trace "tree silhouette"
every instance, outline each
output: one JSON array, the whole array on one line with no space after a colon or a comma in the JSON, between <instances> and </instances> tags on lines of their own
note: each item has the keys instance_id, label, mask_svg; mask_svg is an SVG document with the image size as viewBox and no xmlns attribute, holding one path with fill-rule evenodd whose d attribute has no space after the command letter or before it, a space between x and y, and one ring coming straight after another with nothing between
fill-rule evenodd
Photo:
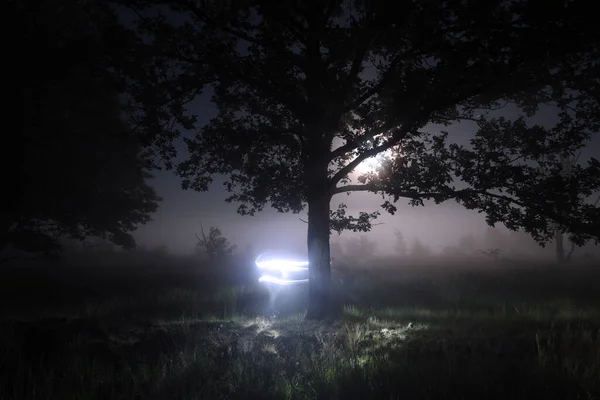
<instances>
[{"instance_id":1,"label":"tree silhouette","mask_svg":"<svg viewBox=\"0 0 600 400\"><path fill-rule=\"evenodd\" d=\"M89 236L97 236L129 249L135 245L131 232L137 224L149 222L151 214L157 209L158 197L145 181L150 175L146 171L148 164L142 153L141 145L124 120L125 114L119 98L119 86L109 73L107 41L91 20L98 20L100 13L92 18L79 1L62 2L60 8L50 1L21 3L15 14L25 31L21 33L23 56L13 60L23 69L19 83L23 115L21 130L12 135L10 146L6 141L1 147L4 204L0 213L0 249L10 247L37 253L52 254L61 249L60 238L66 236L82 240Z\"/></svg>"},{"instance_id":2,"label":"tree silhouette","mask_svg":"<svg viewBox=\"0 0 600 400\"><path fill-rule=\"evenodd\" d=\"M502 233L499 229L492 227L488 226L483 236L482 245L486 248L498 248L506 252L507 247L509 243L508 236Z\"/></svg>"},{"instance_id":3,"label":"tree silhouette","mask_svg":"<svg viewBox=\"0 0 600 400\"><path fill-rule=\"evenodd\" d=\"M236 245L231 245L227 239L223 237L221 231L216 227L210 226L208 234L205 233L202 224L201 226L201 235L196 234L197 242L196 247L205 252L210 261L217 261L231 255L237 247Z\"/></svg>"},{"instance_id":4,"label":"tree silhouette","mask_svg":"<svg viewBox=\"0 0 600 400\"><path fill-rule=\"evenodd\" d=\"M141 0L134 2L139 46L130 56L138 67L130 71L131 93L139 106L137 117L169 167L175 151L173 141L183 129L195 129L195 116L185 112L185 104L209 87L219 114L187 141L190 157L176 168L185 189L207 191L216 173L225 176L230 202L239 202L239 213L251 215L269 205L279 211L298 213L308 207L307 241L310 265L310 299L307 318L322 318L328 315L330 284L329 236L332 229L368 230L377 211L339 221L329 205L333 195L365 190L389 196L382 207L394 214L394 202L406 197L414 207L432 199L437 203L452 199L486 215L488 224L504 223L511 229L522 228L543 244L553 236L545 217L552 217L575 241L598 240L598 209L584 204L579 196L599 187L599 164L595 159L566 178L542 177L532 173L532 164L544 153L571 153L579 149L598 125L597 65L586 60L596 59L598 35L593 13L583 2L495 1L485 3L442 1L321 1L246 2ZM551 129L528 125L526 118L493 118L488 112L510 103L530 117L542 102L559 108L561 123ZM453 143L438 127L471 120L479 126L469 146ZM378 155L382 158L379 169L356 175L357 166ZM160 12L169 8L169 18Z\"/></svg>"},{"instance_id":5,"label":"tree silhouette","mask_svg":"<svg viewBox=\"0 0 600 400\"><path fill-rule=\"evenodd\" d=\"M361 235L357 237L352 237L348 238L345 242L345 249L344 253L348 258L350 260L363 262L368 259L374 256L377 246L377 242L370 240L366 235Z\"/></svg>"},{"instance_id":6,"label":"tree silhouette","mask_svg":"<svg viewBox=\"0 0 600 400\"><path fill-rule=\"evenodd\" d=\"M335 240L337 241L331 241L330 244L330 251L332 258L332 262L336 263L335 262L335 258L339 261L347 257L342 246L339 240Z\"/></svg>"},{"instance_id":7,"label":"tree silhouette","mask_svg":"<svg viewBox=\"0 0 600 400\"><path fill-rule=\"evenodd\" d=\"M396 229L394 232L396 240L395 239L394 249L397 254L402 257L407 255L408 253L408 246L404 237L404 236L401 231Z\"/></svg>"},{"instance_id":8,"label":"tree silhouette","mask_svg":"<svg viewBox=\"0 0 600 400\"><path fill-rule=\"evenodd\" d=\"M431 256L431 250L429 246L424 243L419 238L415 238L412 245L410 253L411 256L417 258L425 258Z\"/></svg>"},{"instance_id":9,"label":"tree silhouette","mask_svg":"<svg viewBox=\"0 0 600 400\"><path fill-rule=\"evenodd\" d=\"M458 245L457 246L463 254L468 255L473 255L478 248L479 244L477 240L473 234L467 234L460 237L458 241Z\"/></svg>"},{"instance_id":10,"label":"tree silhouette","mask_svg":"<svg viewBox=\"0 0 600 400\"><path fill-rule=\"evenodd\" d=\"M565 250L565 240L564 236L565 232L561 228L559 224L555 224L555 250L558 263L564 263L569 262L576 249L576 243L572 242L568 251ZM560 159L561 167L560 174L568 177L571 173L575 165L576 166L581 155L581 152L572 157L571 158L561 155ZM551 173L544 168L540 168L542 174ZM598 196L594 205L594 207L598 206L600 196ZM580 244L580 247L584 244Z\"/></svg>"}]
</instances>

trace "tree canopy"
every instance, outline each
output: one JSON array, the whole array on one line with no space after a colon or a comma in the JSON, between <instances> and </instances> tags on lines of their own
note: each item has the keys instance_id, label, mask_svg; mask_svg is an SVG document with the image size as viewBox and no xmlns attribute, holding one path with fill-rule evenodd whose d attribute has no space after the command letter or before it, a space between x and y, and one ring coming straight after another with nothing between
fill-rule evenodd
<instances>
[{"instance_id":1,"label":"tree canopy","mask_svg":"<svg viewBox=\"0 0 600 400\"><path fill-rule=\"evenodd\" d=\"M143 153L143 147L128 124L117 80L110 73L110 60L106 38L98 19L101 15L100 9L86 8L92 4L75 0L61 3L61 8L49 1L21 4L14 15L22 20L23 31L18 33L25 56L18 62L23 78L20 82L23 116L22 124L9 145L3 146L4 204L1 215L0 249L8 246L32 252L50 253L60 249L60 239L65 236L82 240L89 236L103 237L125 248L133 247L135 243L131 234L137 224L148 222L160 199L146 181L149 176L149 164Z\"/></svg>"},{"instance_id":2,"label":"tree canopy","mask_svg":"<svg viewBox=\"0 0 600 400\"><path fill-rule=\"evenodd\" d=\"M327 303L329 272L329 234L332 229L368 230L378 211L351 218L344 209L329 210L332 195L356 191L380 193L384 198L383 208L393 214L396 202L404 197L413 205L452 200L484 213L489 224L504 223L509 229L523 229L543 244L552 238L557 225L577 243L600 239L600 210L587 200L600 189L600 165L595 158L574 167L568 176L559 173L560 159L578 152L599 128L598 29L588 2L523 0L478 2L454 1L246 1L163 1L139 0L130 6L136 16L138 70L129 72L132 96L139 106L137 116L167 164L173 160L173 141L183 129L197 129L193 138L186 138L190 157L176 168L185 189L207 190L215 175L225 175L229 201L238 202L240 214L253 214L269 205L281 212L300 212L308 206L308 235L312 304ZM194 114L186 113L184 105L207 88L219 112L206 126L196 127ZM559 121L553 128L533 125L528 120L543 104L555 107ZM477 128L460 127L473 136L469 144L456 142L443 128L466 120ZM379 154L383 158L379 169L356 176L356 169L364 161ZM494 112L509 103L518 115L499 117ZM556 173L538 175L539 166ZM309 307L309 314L318 315L317 309Z\"/></svg>"}]
</instances>

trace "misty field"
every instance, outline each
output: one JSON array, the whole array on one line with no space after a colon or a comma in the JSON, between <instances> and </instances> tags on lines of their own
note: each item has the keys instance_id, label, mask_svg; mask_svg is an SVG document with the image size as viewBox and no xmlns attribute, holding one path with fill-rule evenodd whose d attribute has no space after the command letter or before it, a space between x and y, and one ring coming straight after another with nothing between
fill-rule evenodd
<instances>
[{"instance_id":1,"label":"misty field","mask_svg":"<svg viewBox=\"0 0 600 400\"><path fill-rule=\"evenodd\" d=\"M306 294L301 288L277 294L257 285L250 263L237 262L230 265L198 265L190 261L162 259L147 265L112 265L103 267L44 265L28 265L0 268L0 399L420 399L600 399L600 268L578 265L558 267L551 265L498 265L481 261L441 266L387 262L364 271L347 266L335 274L335 293L341 316L334 321L316 322L303 320Z\"/></svg>"}]
</instances>

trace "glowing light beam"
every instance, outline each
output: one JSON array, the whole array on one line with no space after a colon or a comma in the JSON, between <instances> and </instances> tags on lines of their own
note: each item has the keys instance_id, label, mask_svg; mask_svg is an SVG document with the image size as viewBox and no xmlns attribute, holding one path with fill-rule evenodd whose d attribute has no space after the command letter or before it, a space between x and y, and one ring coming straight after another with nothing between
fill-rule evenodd
<instances>
[{"instance_id":1,"label":"glowing light beam","mask_svg":"<svg viewBox=\"0 0 600 400\"><path fill-rule=\"evenodd\" d=\"M264 255L260 255L255 261L257 268L269 273L264 274L259 278L259 282L264 283L270 283L284 286L309 282L308 279L287 279L289 273L296 272L307 271L309 263L306 261L301 261L279 258L272 258L268 259ZM279 277L273 275L279 275Z\"/></svg>"},{"instance_id":2,"label":"glowing light beam","mask_svg":"<svg viewBox=\"0 0 600 400\"><path fill-rule=\"evenodd\" d=\"M272 283L279 285L286 286L295 284L299 284L308 282L308 279L294 280L282 279L267 275L264 275L259 278L259 282Z\"/></svg>"}]
</instances>

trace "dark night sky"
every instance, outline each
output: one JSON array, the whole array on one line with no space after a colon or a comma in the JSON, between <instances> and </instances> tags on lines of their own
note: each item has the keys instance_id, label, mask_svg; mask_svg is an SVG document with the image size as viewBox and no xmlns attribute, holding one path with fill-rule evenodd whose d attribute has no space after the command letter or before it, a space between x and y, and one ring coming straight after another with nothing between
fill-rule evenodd
<instances>
[{"instance_id":1,"label":"dark night sky","mask_svg":"<svg viewBox=\"0 0 600 400\"><path fill-rule=\"evenodd\" d=\"M225 236L242 249L249 244L260 250L283 248L304 251L306 247L306 224L298 219L306 215L281 214L269 208L253 216L241 216L236 213L237 205L223 202L227 194L217 178L209 192L182 191L180 180L173 172L158 171L152 184L164 199L152 222L139 228L135 235L139 244L151 247L165 245L174 253L189 253L193 250L196 239L194 233L199 231L200 221L205 227L218 226ZM486 226L483 215L465 209L453 202L436 205L432 203L422 207L415 208L400 200L397 214L392 216L383 211L379 221L385 224L375 226L369 236L379 241L378 250L385 251L391 249L395 229L400 229L409 242L417 237L428 242L434 249L455 244L461 235L471 233L477 235L485 232ZM332 209L341 201L346 203L350 212L377 210L383 201L380 195L369 193L354 193L349 196L344 194L333 196ZM197 115L199 124L207 123L216 113L216 107L210 103L210 93L206 92L188 106L189 112ZM444 129L450 132L450 140L466 144L475 130L474 123L462 123ZM556 118L556 110L547 108L540 111L531 121L544 125L552 125ZM593 155L600 156L600 141L597 135L579 160L583 161ZM514 118L518 110L506 107L496 114ZM178 159L184 160L188 154L183 143L178 143ZM120 10L120 16L126 24L131 24L133 15L129 12ZM342 234L342 238L356 234L347 232ZM332 240L336 240L338 234L333 234Z\"/></svg>"}]
</instances>

